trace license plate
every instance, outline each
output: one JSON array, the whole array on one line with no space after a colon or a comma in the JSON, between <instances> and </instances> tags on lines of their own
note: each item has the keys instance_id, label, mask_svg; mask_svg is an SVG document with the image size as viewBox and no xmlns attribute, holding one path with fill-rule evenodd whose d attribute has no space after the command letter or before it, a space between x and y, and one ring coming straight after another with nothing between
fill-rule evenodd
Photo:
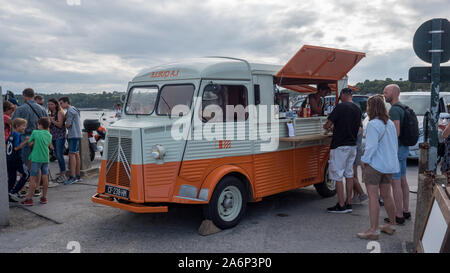
<instances>
[{"instance_id":1,"label":"license plate","mask_svg":"<svg viewBox=\"0 0 450 273\"><path fill-rule=\"evenodd\" d=\"M129 199L129 191L130 190L108 185L106 185L105 188L105 193L111 195L112 195L123 198Z\"/></svg>"}]
</instances>

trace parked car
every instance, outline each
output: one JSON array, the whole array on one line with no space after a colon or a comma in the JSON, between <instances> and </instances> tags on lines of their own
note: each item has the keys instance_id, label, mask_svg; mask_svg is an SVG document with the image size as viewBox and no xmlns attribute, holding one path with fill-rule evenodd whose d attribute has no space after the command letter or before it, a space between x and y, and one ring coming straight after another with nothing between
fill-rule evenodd
<instances>
[{"instance_id":1,"label":"parked car","mask_svg":"<svg viewBox=\"0 0 450 273\"><path fill-rule=\"evenodd\" d=\"M367 104L367 101L369 97L370 96L364 95L353 95L353 101L360 109L364 117L366 113Z\"/></svg>"},{"instance_id":2,"label":"parked car","mask_svg":"<svg viewBox=\"0 0 450 273\"><path fill-rule=\"evenodd\" d=\"M425 113L429 111L430 105L430 100L431 92L401 92L400 97L400 101L404 104L413 109L417 116L419 124L419 138L418 142L415 146L411 146L409 154L408 159L418 159L419 155L419 143L424 142L424 130L423 126ZM445 106L450 102L450 92L440 92L440 99ZM444 120L440 119L440 123ZM442 141L442 139L439 140Z\"/></svg>"}]
</instances>

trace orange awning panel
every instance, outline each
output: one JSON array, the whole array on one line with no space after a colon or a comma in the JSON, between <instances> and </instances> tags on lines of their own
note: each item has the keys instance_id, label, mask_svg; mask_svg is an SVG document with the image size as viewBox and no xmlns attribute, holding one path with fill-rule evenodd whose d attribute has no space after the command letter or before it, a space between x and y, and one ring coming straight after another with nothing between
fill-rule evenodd
<instances>
[{"instance_id":1,"label":"orange awning panel","mask_svg":"<svg viewBox=\"0 0 450 273\"><path fill-rule=\"evenodd\" d=\"M344 50L306 45L304 45L275 76L280 84L295 84L297 79L299 84L302 83L306 83L329 82L341 80L365 55L365 53ZM316 80L314 82L310 80Z\"/></svg>"},{"instance_id":2,"label":"orange awning panel","mask_svg":"<svg viewBox=\"0 0 450 273\"><path fill-rule=\"evenodd\" d=\"M282 87L295 91L303 93L316 93L317 91L317 89L316 88L309 85L301 84L303 85L282 85ZM337 90L337 85L335 84L329 84L329 86L332 92L336 92ZM348 85L348 88L352 89L355 93L356 92L360 90L358 88L354 86Z\"/></svg>"}]
</instances>

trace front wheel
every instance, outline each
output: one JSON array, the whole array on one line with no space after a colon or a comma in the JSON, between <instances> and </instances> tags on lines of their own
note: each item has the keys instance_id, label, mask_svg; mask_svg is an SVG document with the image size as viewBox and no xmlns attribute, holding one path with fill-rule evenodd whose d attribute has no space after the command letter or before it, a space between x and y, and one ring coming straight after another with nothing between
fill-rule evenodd
<instances>
[{"instance_id":1,"label":"front wheel","mask_svg":"<svg viewBox=\"0 0 450 273\"><path fill-rule=\"evenodd\" d=\"M324 181L320 183L316 184L314 184L314 188L315 187L317 192L323 197L331 197L335 195L336 194L335 181L329 179L328 170L328 163L325 168L324 177Z\"/></svg>"},{"instance_id":2,"label":"front wheel","mask_svg":"<svg viewBox=\"0 0 450 273\"><path fill-rule=\"evenodd\" d=\"M248 199L246 190L241 180L233 176L229 176L222 179L216 187L209 203L204 206L204 214L206 218L212 221L215 225L221 229L226 229L231 228L237 225L243 216L246 210L247 200Z\"/></svg>"}]
</instances>

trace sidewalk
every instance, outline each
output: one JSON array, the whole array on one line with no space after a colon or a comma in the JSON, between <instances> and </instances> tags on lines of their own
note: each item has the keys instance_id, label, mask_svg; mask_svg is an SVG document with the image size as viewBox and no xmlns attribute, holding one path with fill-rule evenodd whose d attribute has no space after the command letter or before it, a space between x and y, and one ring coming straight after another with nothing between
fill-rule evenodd
<instances>
[{"instance_id":1,"label":"sidewalk","mask_svg":"<svg viewBox=\"0 0 450 273\"><path fill-rule=\"evenodd\" d=\"M261 202L248 204L247 214L237 227L206 237L198 236L197 231L203 218L201 207L171 204L168 213L150 214L137 214L93 203L90 198L95 194L97 185L97 176L69 185L60 185L50 188L48 194L48 204L43 205L36 201L33 207L11 207L10 212L10 226L0 230L0 252L11 252L15 253L34 252L69 253L68 244L72 241L80 242L82 252L182 252L235 252L239 253L260 252L368 253L372 250L367 248L369 241L356 238L356 233L365 231L369 227L368 204L354 205L352 214L338 215L326 213L326 208L335 204L336 198L321 198L312 186L279 194L265 198ZM379 242L382 253L400 253L411 252L416 200L416 194L411 194L411 212L414 220L408 221L405 226L399 226L393 236L381 235ZM415 167L411 167L411 184L416 185L417 181L412 181ZM380 225L385 215L383 207L380 212ZM57 168L56 163L51 163L52 172Z\"/></svg>"}]
</instances>

